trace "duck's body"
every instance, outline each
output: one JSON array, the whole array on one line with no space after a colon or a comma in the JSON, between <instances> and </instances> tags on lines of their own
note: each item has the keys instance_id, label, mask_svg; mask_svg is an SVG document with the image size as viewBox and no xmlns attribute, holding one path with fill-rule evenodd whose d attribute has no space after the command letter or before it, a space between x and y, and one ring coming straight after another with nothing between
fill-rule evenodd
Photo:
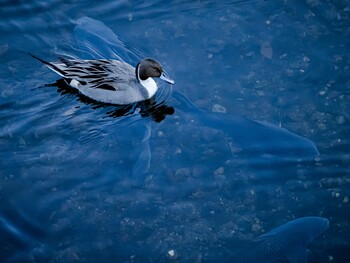
<instances>
[{"instance_id":1,"label":"duck's body","mask_svg":"<svg viewBox=\"0 0 350 263\"><path fill-rule=\"evenodd\" d=\"M47 62L33 55L32 56L46 65L52 70L64 78L69 85L77 89L86 96L100 102L123 105L141 101L148 99L154 96L158 88L157 84L152 77L159 77L174 85L174 81L164 76L160 63L153 59L147 58L142 60L135 68L129 64L125 62L117 60L108 60L104 59L96 60L79 60L81 59L68 60L60 57L60 62Z\"/></svg>"}]
</instances>

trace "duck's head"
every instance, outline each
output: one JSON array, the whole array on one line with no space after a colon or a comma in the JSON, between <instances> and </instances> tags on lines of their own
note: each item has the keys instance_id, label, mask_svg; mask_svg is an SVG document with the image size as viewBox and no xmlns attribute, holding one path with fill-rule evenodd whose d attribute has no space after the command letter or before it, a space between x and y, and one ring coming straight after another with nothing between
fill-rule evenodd
<instances>
[{"instance_id":1,"label":"duck's head","mask_svg":"<svg viewBox=\"0 0 350 263\"><path fill-rule=\"evenodd\" d=\"M174 84L174 80L171 79L164 74L161 64L156 60L151 58L144 58L144 59L140 61L136 67L136 76L138 81L143 81L149 78L150 77L157 77L171 84Z\"/></svg>"}]
</instances>

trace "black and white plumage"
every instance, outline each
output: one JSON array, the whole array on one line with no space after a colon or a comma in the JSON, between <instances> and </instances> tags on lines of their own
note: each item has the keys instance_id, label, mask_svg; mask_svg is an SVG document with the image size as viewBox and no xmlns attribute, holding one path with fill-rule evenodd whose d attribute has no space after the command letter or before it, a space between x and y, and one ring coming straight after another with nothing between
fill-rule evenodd
<instances>
[{"instance_id":1,"label":"black and white plumage","mask_svg":"<svg viewBox=\"0 0 350 263\"><path fill-rule=\"evenodd\" d=\"M173 85L174 81L164 75L162 67L160 63L154 59L150 58L146 58L140 61L135 68L129 64L123 61L102 59L96 60L83 60L79 59L69 60L61 57L59 62L48 62L30 54L30 55L43 63L49 68L64 78L69 85L77 89L86 96L99 102L122 105L129 104L145 100L154 96L158 87L153 77L158 77Z\"/></svg>"}]
</instances>

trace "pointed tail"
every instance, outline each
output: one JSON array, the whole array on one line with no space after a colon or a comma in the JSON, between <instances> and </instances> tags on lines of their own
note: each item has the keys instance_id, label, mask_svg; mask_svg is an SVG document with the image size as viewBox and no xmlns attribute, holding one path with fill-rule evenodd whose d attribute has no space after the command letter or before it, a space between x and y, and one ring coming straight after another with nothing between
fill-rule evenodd
<instances>
[{"instance_id":1,"label":"pointed tail","mask_svg":"<svg viewBox=\"0 0 350 263\"><path fill-rule=\"evenodd\" d=\"M52 63L46 61L30 53L28 53L29 55L38 60L44 64L52 70L63 77L67 76L66 75L66 73L62 70Z\"/></svg>"}]
</instances>

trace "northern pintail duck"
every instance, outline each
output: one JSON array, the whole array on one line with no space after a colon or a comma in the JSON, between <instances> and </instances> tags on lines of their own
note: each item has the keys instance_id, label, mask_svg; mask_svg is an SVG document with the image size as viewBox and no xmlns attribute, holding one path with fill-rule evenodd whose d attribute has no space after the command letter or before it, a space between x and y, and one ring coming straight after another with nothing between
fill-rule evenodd
<instances>
[{"instance_id":1,"label":"northern pintail duck","mask_svg":"<svg viewBox=\"0 0 350 263\"><path fill-rule=\"evenodd\" d=\"M69 60L61 57L59 62L48 62L31 54L30 55L43 63L49 68L64 78L67 83L74 88L78 89L84 95L94 100L105 103L124 105L146 100L154 96L158 87L153 77L158 77L173 85L175 81L171 79L164 74L161 64L157 60L150 58L145 58L140 61L135 68L129 64L123 61L102 59L96 60L85 60L77 59Z\"/></svg>"}]
</instances>

